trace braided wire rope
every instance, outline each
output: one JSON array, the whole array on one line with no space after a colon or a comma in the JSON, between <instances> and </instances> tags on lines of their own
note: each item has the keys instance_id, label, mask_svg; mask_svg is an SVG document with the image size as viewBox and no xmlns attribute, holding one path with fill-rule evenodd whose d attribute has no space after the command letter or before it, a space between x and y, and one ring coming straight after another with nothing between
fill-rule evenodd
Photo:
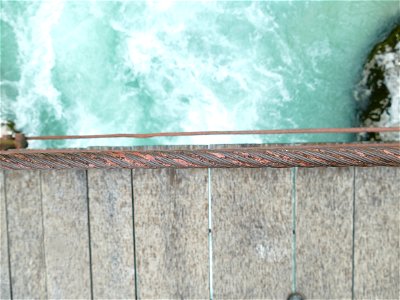
<instances>
[{"instance_id":1,"label":"braided wire rope","mask_svg":"<svg viewBox=\"0 0 400 300\"><path fill-rule=\"evenodd\" d=\"M358 166L364 167L373 166L387 166L400 167L400 143L366 143L364 144L336 144L296 145L265 146L245 148L241 147L235 148L212 149L152 150L93 150L71 149L47 150L16 150L0 151L0 168L5 170L62 169L120 168L134 169L139 168L151 169L166 168L232 168L245 167L249 168L264 167L282 168L299 167L335 167Z\"/></svg>"}]
</instances>

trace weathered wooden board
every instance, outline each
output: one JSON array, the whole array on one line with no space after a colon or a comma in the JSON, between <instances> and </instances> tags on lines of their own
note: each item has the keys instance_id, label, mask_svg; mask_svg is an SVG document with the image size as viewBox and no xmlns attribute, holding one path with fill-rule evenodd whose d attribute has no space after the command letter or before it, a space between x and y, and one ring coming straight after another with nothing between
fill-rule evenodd
<instances>
[{"instance_id":1,"label":"weathered wooden board","mask_svg":"<svg viewBox=\"0 0 400 300\"><path fill-rule=\"evenodd\" d=\"M136 249L138 285L139 298L188 299L203 299L208 297L208 235L207 170L195 169L180 170L168 169L161 170L133 170Z\"/></svg>"},{"instance_id":2,"label":"weathered wooden board","mask_svg":"<svg viewBox=\"0 0 400 300\"><path fill-rule=\"evenodd\" d=\"M356 168L355 221L355 269L354 290L355 298L360 299L399 299L400 291L400 280L399 276L400 264L400 247L399 243L400 231L400 168L379 167L379 168Z\"/></svg>"},{"instance_id":3,"label":"weathered wooden board","mask_svg":"<svg viewBox=\"0 0 400 300\"><path fill-rule=\"evenodd\" d=\"M12 288L13 298L17 299L36 298L47 298L46 285L46 277L45 254L43 239L44 237L42 218L42 209L40 183L40 171L7 171L5 180L7 204L10 260Z\"/></svg>"},{"instance_id":4,"label":"weathered wooden board","mask_svg":"<svg viewBox=\"0 0 400 300\"><path fill-rule=\"evenodd\" d=\"M296 175L297 228L296 232L297 250L297 290L310 299L349 299L352 295L352 229L353 207L353 168L319 168L309 169L299 168Z\"/></svg>"},{"instance_id":5,"label":"weathered wooden board","mask_svg":"<svg viewBox=\"0 0 400 300\"><path fill-rule=\"evenodd\" d=\"M131 170L89 170L88 175L90 222L93 283L93 297L96 299L135 299L134 254L132 200L132 191Z\"/></svg>"},{"instance_id":6,"label":"weathered wooden board","mask_svg":"<svg viewBox=\"0 0 400 300\"><path fill-rule=\"evenodd\" d=\"M0 249L0 299L10 299L11 297L10 282L10 278L8 258L8 243L7 232L6 209L6 199L4 185L5 176L4 175L4 171L0 171L0 227L0 231L1 237L0 244L1 242Z\"/></svg>"},{"instance_id":7,"label":"weathered wooden board","mask_svg":"<svg viewBox=\"0 0 400 300\"><path fill-rule=\"evenodd\" d=\"M42 171L42 190L43 212L45 232L44 239L46 252L47 282L48 298L87 299L91 297L90 274L89 244L88 233L88 220L86 178L86 172L82 170L69 170L67 171Z\"/></svg>"},{"instance_id":8,"label":"weathered wooden board","mask_svg":"<svg viewBox=\"0 0 400 300\"><path fill-rule=\"evenodd\" d=\"M260 169L212 169L212 207L213 229L213 263L214 293L215 299L248 298L268 299L273 298L285 299L291 290L291 243L292 231L291 188L291 174L289 169L278 169L264 168Z\"/></svg>"}]
</instances>

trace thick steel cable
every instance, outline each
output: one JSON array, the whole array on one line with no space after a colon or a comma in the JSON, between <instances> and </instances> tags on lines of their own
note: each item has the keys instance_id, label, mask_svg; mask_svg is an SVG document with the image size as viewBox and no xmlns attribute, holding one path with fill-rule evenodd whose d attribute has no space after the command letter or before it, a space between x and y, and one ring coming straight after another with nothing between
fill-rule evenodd
<instances>
[{"instance_id":1,"label":"thick steel cable","mask_svg":"<svg viewBox=\"0 0 400 300\"><path fill-rule=\"evenodd\" d=\"M342 144L288 145L266 146L246 148L237 148L182 150L91 150L71 149L49 150L18 150L0 151L0 168L8 170L51 169L80 169L103 168L125 168L129 169L142 168L148 169L171 168L232 168L245 167L249 168L262 167L284 168L293 167L308 167L387 166L400 167L400 143L377 143L367 144Z\"/></svg>"},{"instance_id":2,"label":"thick steel cable","mask_svg":"<svg viewBox=\"0 0 400 300\"><path fill-rule=\"evenodd\" d=\"M359 127L355 128L320 128L298 129L283 129L261 130L252 130L230 131L205 131L183 132L171 132L155 133L133 134L114 134L92 135L76 135L54 136L27 136L26 140L54 140L77 139L86 139L109 138L142 138L165 137L188 136L192 136L225 135L262 135L285 134L312 134L335 133L363 133L367 132L371 133L390 132L399 132L400 128L398 127L377 128L371 127Z\"/></svg>"}]
</instances>

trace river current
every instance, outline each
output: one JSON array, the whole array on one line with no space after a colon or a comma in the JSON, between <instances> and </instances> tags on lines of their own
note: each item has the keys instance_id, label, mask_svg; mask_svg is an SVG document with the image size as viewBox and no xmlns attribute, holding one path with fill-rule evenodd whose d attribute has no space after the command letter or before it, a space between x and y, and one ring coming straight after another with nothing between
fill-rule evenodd
<instances>
[{"instance_id":1,"label":"river current","mask_svg":"<svg viewBox=\"0 0 400 300\"><path fill-rule=\"evenodd\" d=\"M387 34L400 15L400 8L397 1L202 1L84 1L55 0L51 1L1 1L0 23L1 27L1 95L0 118L14 120L19 128L28 135L139 133L169 131L232 130L328 127L348 127L357 125L353 92L360 78L364 62L373 45ZM90 145L181 144L347 141L354 139L353 135L304 135L300 136L235 136L164 138L148 140L84 140L60 142L33 142L31 147L82 147Z\"/></svg>"}]
</instances>

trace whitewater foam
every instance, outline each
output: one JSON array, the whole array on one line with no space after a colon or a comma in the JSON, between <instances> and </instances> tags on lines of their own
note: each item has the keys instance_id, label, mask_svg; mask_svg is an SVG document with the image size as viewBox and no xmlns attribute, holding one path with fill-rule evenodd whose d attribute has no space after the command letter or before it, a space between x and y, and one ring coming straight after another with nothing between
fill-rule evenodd
<instances>
[{"instance_id":1,"label":"whitewater foam","mask_svg":"<svg viewBox=\"0 0 400 300\"><path fill-rule=\"evenodd\" d=\"M62 119L63 111L59 100L60 92L52 85L52 76L51 71L55 64L55 59L52 42L51 31L53 27L58 21L63 10L64 0L56 0L54 1L46 1L40 4L36 10L34 5L29 6L26 11L26 14L32 14L31 21L34 26L27 27L23 17L13 20L6 18L2 13L2 17L12 25L18 42L19 51L18 64L22 65L19 81L14 83L18 91L17 102L11 102L9 110L16 112L16 123L19 127L24 128L26 134L36 134L40 129L42 120L40 120L39 112L36 108L40 106L47 106L56 119ZM34 141L33 146L42 144ZM2 84L8 83L2 80Z\"/></svg>"},{"instance_id":2,"label":"whitewater foam","mask_svg":"<svg viewBox=\"0 0 400 300\"><path fill-rule=\"evenodd\" d=\"M351 92L359 67L378 26L389 16L398 12L391 3L318 3L243 1L76 1L56 0L58 1L5 2L0 13L0 18L12 28L18 49L6 53L18 53L15 63L21 74L19 79L2 78L0 84L2 102L0 114L16 121L18 127L30 135L146 132L263 129L307 127L352 127L354 106ZM52 146L123 145L155 143L186 144L283 142L318 141L349 141L351 137L344 135L332 136L273 136L269 137L249 136L230 136L159 139L147 141L117 140L69 141L57 144L33 143L33 147ZM4 38L12 40L12 33Z\"/></svg>"},{"instance_id":3,"label":"whitewater foam","mask_svg":"<svg viewBox=\"0 0 400 300\"><path fill-rule=\"evenodd\" d=\"M384 69L384 83L386 86L388 88L391 100L391 104L389 108L382 113L380 120L376 125L380 127L400 127L400 41L394 49L389 49L384 53L376 55L376 60L378 65ZM395 140L400 141L400 133L381 133L382 140L388 141L391 140Z\"/></svg>"}]
</instances>

